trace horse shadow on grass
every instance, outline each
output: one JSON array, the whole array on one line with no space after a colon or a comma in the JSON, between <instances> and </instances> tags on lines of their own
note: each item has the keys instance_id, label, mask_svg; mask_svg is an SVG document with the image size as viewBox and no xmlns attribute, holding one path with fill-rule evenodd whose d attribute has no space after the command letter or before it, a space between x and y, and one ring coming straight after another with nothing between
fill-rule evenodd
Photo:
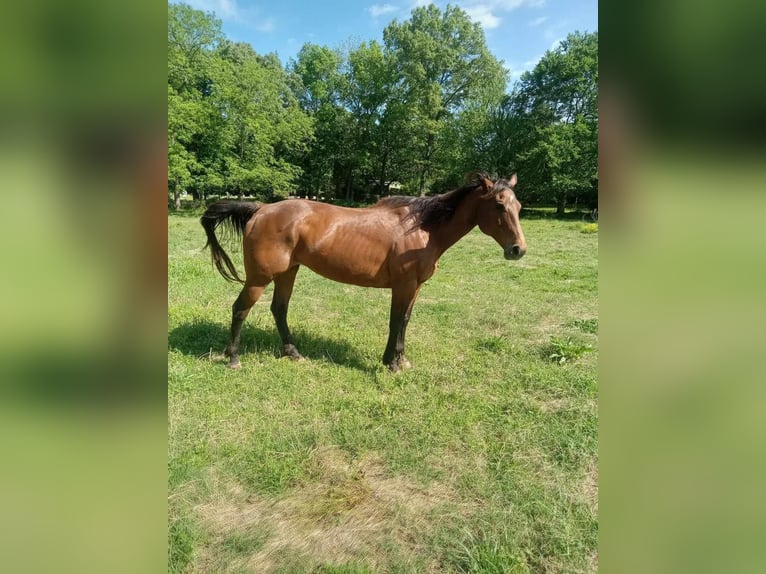
<instances>
[{"instance_id":1,"label":"horse shadow on grass","mask_svg":"<svg viewBox=\"0 0 766 574\"><path fill-rule=\"evenodd\" d=\"M196 321L180 325L171 330L168 337L168 345L170 349L177 350L184 354L200 358L212 355L222 355L229 340L229 326L207 321ZM293 333L299 352L308 360L325 361L366 372L373 372L377 367L364 360L362 352L347 342L335 340L298 330ZM275 329L263 329L256 326L246 324L242 327L239 357L244 362L254 355L269 355L273 357L281 357L282 343Z\"/></svg>"}]
</instances>

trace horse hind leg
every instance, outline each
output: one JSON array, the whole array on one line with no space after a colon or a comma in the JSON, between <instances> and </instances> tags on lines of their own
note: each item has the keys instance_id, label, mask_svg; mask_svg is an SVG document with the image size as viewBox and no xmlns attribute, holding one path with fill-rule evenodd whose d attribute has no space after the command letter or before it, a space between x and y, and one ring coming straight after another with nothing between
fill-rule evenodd
<instances>
[{"instance_id":1,"label":"horse hind leg","mask_svg":"<svg viewBox=\"0 0 766 574\"><path fill-rule=\"evenodd\" d=\"M274 292L271 305L271 309L283 346L283 354L294 360L299 360L303 358L298 351L295 345L288 327L287 318L288 307L299 266L295 266L274 278Z\"/></svg>"},{"instance_id":2,"label":"horse hind leg","mask_svg":"<svg viewBox=\"0 0 766 574\"><path fill-rule=\"evenodd\" d=\"M229 359L228 366L233 369L239 369L241 367L238 355L242 325L253 306L261 296L266 286L267 285L245 285L232 306L231 336L230 341L225 350L225 354Z\"/></svg>"}]
</instances>

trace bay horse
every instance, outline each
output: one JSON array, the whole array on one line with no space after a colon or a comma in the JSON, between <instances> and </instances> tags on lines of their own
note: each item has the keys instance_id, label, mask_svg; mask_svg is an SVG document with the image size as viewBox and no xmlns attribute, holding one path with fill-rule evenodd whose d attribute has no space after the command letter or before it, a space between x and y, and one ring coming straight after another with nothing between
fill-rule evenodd
<instances>
[{"instance_id":1,"label":"bay horse","mask_svg":"<svg viewBox=\"0 0 766 574\"><path fill-rule=\"evenodd\" d=\"M231 336L225 351L231 368L240 368L238 353L242 325L252 307L273 280L274 288L271 309L283 346L283 354L297 360L302 358L296 347L287 324L287 312L297 272L302 264L330 280L366 287L387 288L392 290L388 340L382 362L394 372L411 366L404 353L405 332L415 300L421 287L434 273L441 255L476 226L484 233L494 238L503 249L506 260L518 260L526 253L526 242L519 221L521 205L514 193L517 176L492 182L486 174L472 173L464 186L440 195L425 197L387 197L366 208L349 208L301 199L293 199L271 204L222 200L210 205L201 218L214 265L224 278L245 285L232 307ZM215 230L221 223L242 236L245 277L243 281L216 237Z\"/></svg>"}]
</instances>

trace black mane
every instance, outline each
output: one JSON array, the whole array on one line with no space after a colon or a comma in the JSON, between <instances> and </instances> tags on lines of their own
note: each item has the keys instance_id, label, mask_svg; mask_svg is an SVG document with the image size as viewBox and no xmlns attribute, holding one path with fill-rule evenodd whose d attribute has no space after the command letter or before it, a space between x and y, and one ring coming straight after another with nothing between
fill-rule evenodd
<instances>
[{"instance_id":1,"label":"black mane","mask_svg":"<svg viewBox=\"0 0 766 574\"><path fill-rule=\"evenodd\" d=\"M380 206L393 208L406 206L410 207L409 218L413 219L415 227L419 227L427 231L446 223L451 219L464 199L472 192L483 186L479 179L475 179L463 186L442 194L424 197L392 196L384 198L377 202L376 206ZM494 192L509 186L507 180L498 180L492 190Z\"/></svg>"}]
</instances>

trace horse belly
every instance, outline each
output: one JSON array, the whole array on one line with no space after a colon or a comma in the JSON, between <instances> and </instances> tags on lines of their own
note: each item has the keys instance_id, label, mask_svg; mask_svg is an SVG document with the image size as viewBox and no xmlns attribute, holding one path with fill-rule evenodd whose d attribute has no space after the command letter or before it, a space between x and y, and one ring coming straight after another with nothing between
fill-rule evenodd
<instances>
[{"instance_id":1,"label":"horse belly","mask_svg":"<svg viewBox=\"0 0 766 574\"><path fill-rule=\"evenodd\" d=\"M299 262L320 275L338 282L367 287L390 287L390 279L387 267L387 251L377 246L368 245L365 241L345 242L341 245L324 245L312 250L307 250L298 257Z\"/></svg>"},{"instance_id":2,"label":"horse belly","mask_svg":"<svg viewBox=\"0 0 766 574\"><path fill-rule=\"evenodd\" d=\"M334 281L366 287L390 287L388 275L382 267L378 267L356 263L343 258L329 257L310 257L301 263L320 275Z\"/></svg>"}]
</instances>

